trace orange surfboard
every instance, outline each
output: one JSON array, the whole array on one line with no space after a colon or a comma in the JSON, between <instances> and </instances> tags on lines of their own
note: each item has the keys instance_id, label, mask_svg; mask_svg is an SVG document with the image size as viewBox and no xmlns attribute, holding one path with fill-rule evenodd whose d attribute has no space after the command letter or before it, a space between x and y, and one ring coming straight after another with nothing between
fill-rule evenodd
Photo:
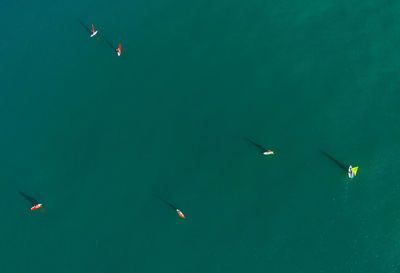
<instances>
[{"instance_id":1,"label":"orange surfboard","mask_svg":"<svg viewBox=\"0 0 400 273\"><path fill-rule=\"evenodd\" d=\"M185 217L183 213L178 209L176 209L176 210L178 214L181 218L185 219Z\"/></svg>"}]
</instances>

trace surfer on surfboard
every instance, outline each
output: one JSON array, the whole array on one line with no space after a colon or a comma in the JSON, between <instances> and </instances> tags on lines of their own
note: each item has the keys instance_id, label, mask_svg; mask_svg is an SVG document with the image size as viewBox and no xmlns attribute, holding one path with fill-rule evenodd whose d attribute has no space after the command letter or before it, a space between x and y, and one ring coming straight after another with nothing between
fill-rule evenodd
<instances>
[{"instance_id":1,"label":"surfer on surfboard","mask_svg":"<svg viewBox=\"0 0 400 273\"><path fill-rule=\"evenodd\" d=\"M116 50L116 51L119 57L120 55L121 57L121 44L119 44L119 46Z\"/></svg>"},{"instance_id":2,"label":"surfer on surfboard","mask_svg":"<svg viewBox=\"0 0 400 273\"><path fill-rule=\"evenodd\" d=\"M99 31L95 30L94 29L94 25L92 24L91 36L89 37L94 37L97 33Z\"/></svg>"}]
</instances>

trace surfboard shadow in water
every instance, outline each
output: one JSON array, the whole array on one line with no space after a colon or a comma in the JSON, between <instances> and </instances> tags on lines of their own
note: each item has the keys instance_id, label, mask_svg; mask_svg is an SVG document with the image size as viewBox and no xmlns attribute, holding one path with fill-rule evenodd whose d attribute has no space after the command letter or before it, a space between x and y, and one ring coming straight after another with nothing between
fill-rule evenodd
<instances>
[{"instance_id":1,"label":"surfboard shadow in water","mask_svg":"<svg viewBox=\"0 0 400 273\"><path fill-rule=\"evenodd\" d=\"M33 205L35 205L39 204L39 201L28 195L20 191L19 192L20 196L21 195Z\"/></svg>"},{"instance_id":2,"label":"surfboard shadow in water","mask_svg":"<svg viewBox=\"0 0 400 273\"><path fill-rule=\"evenodd\" d=\"M246 137L244 137L244 141L245 140L251 144L256 147L263 153L269 150L267 149L261 145Z\"/></svg>"},{"instance_id":3,"label":"surfboard shadow in water","mask_svg":"<svg viewBox=\"0 0 400 273\"><path fill-rule=\"evenodd\" d=\"M348 169L345 164L342 163L326 152L322 150L319 150L321 153L333 162L343 170L347 173Z\"/></svg>"},{"instance_id":4,"label":"surfboard shadow in water","mask_svg":"<svg viewBox=\"0 0 400 273\"><path fill-rule=\"evenodd\" d=\"M104 38L105 41L111 49L115 52L116 52L117 47L114 47L110 41L106 38Z\"/></svg>"},{"instance_id":5,"label":"surfboard shadow in water","mask_svg":"<svg viewBox=\"0 0 400 273\"><path fill-rule=\"evenodd\" d=\"M79 22L82 27L90 34L91 34L91 32L90 28L86 25L79 19L78 20Z\"/></svg>"},{"instance_id":6,"label":"surfboard shadow in water","mask_svg":"<svg viewBox=\"0 0 400 273\"><path fill-rule=\"evenodd\" d=\"M176 207L172 204L159 196L155 195L153 196L158 199L163 202L163 203L167 205L175 211L177 210L177 207Z\"/></svg>"}]
</instances>

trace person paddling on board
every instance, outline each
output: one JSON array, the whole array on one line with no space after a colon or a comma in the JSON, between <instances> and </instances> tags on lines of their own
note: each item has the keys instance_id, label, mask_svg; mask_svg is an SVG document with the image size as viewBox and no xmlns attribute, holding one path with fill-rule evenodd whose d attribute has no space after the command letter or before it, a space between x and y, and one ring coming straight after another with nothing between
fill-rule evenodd
<instances>
[{"instance_id":1,"label":"person paddling on board","mask_svg":"<svg viewBox=\"0 0 400 273\"><path fill-rule=\"evenodd\" d=\"M42 207L42 204L37 204L33 206L30 210L32 211L38 209Z\"/></svg>"},{"instance_id":2,"label":"person paddling on board","mask_svg":"<svg viewBox=\"0 0 400 273\"><path fill-rule=\"evenodd\" d=\"M119 46L116 50L116 51L119 57L120 55L121 57L121 44L119 44Z\"/></svg>"},{"instance_id":3,"label":"person paddling on board","mask_svg":"<svg viewBox=\"0 0 400 273\"><path fill-rule=\"evenodd\" d=\"M178 209L176 209L177 212L179 216L180 217L184 219L185 219L185 217L183 213Z\"/></svg>"},{"instance_id":4,"label":"person paddling on board","mask_svg":"<svg viewBox=\"0 0 400 273\"><path fill-rule=\"evenodd\" d=\"M358 167L352 167L352 165L350 165L348 169L348 177L352 179L352 177L353 179L355 175L356 176L358 169Z\"/></svg>"},{"instance_id":5,"label":"person paddling on board","mask_svg":"<svg viewBox=\"0 0 400 273\"><path fill-rule=\"evenodd\" d=\"M270 150L266 151L262 154L266 155L270 155L274 154L274 152Z\"/></svg>"},{"instance_id":6,"label":"person paddling on board","mask_svg":"<svg viewBox=\"0 0 400 273\"><path fill-rule=\"evenodd\" d=\"M94 30L94 26L92 23L92 28L91 33L92 33L90 37L94 37L97 33L99 31L95 30L97 31Z\"/></svg>"},{"instance_id":7,"label":"person paddling on board","mask_svg":"<svg viewBox=\"0 0 400 273\"><path fill-rule=\"evenodd\" d=\"M30 211L32 211L42 208L43 205L38 201L35 199L31 197L20 191L19 193L33 205L30 209Z\"/></svg>"},{"instance_id":8,"label":"person paddling on board","mask_svg":"<svg viewBox=\"0 0 400 273\"><path fill-rule=\"evenodd\" d=\"M166 204L171 208L177 212L178 216L184 219L186 219L185 215L183 214L181 210L180 210L172 204L169 202L158 196L156 196L157 198Z\"/></svg>"},{"instance_id":9,"label":"person paddling on board","mask_svg":"<svg viewBox=\"0 0 400 273\"><path fill-rule=\"evenodd\" d=\"M268 149L267 149L261 145L246 137L244 139L246 140L253 145L259 149L263 154L264 155L273 155L274 153L274 152Z\"/></svg>"}]
</instances>

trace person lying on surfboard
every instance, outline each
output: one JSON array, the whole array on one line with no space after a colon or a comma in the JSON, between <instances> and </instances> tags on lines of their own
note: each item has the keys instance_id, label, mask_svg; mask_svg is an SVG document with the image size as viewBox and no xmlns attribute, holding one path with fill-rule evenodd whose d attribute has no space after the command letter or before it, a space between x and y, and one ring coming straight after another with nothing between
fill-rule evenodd
<instances>
[{"instance_id":1,"label":"person lying on surfboard","mask_svg":"<svg viewBox=\"0 0 400 273\"><path fill-rule=\"evenodd\" d=\"M91 36L89 37L94 37L97 33L99 31L95 30L97 31L94 30L94 25L92 24Z\"/></svg>"},{"instance_id":2,"label":"person lying on surfboard","mask_svg":"<svg viewBox=\"0 0 400 273\"><path fill-rule=\"evenodd\" d=\"M121 54L121 44L119 44L119 46L116 50L116 51L119 57Z\"/></svg>"}]
</instances>

